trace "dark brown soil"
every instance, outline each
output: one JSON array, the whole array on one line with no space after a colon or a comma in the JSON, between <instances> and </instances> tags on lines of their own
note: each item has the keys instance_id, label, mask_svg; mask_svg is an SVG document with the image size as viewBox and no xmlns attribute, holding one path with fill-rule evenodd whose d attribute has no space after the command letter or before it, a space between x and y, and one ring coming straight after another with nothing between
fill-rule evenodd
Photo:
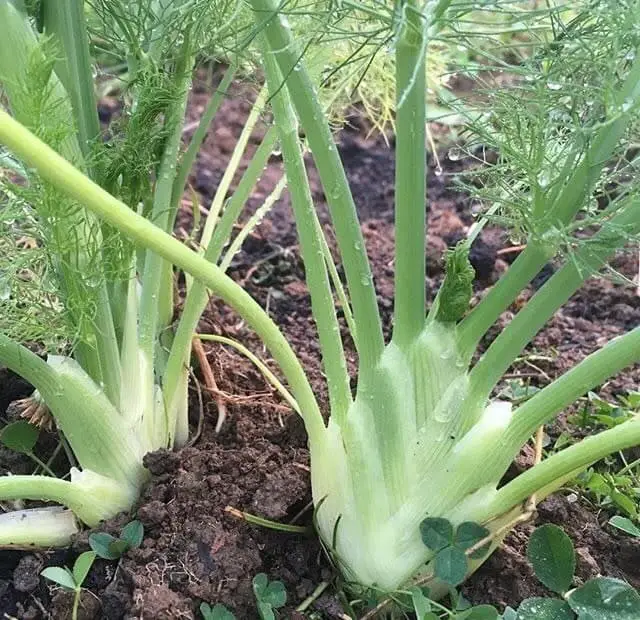
<instances>
[{"instance_id":1,"label":"dark brown soil","mask_svg":"<svg viewBox=\"0 0 640 620\"><path fill-rule=\"evenodd\" d=\"M196 444L177 453L165 452L148 455L146 463L153 476L135 512L146 528L142 548L130 552L119 562L97 562L87 584L91 591L83 599L81 618L195 618L200 601L225 603L241 619L257 618L250 580L260 571L285 582L289 605L281 617L304 618L293 610L323 582L336 579L314 535L283 533L250 525L227 513L227 506L282 522L311 525L308 458L304 428L248 362L225 347L205 347L229 415L219 435L214 432L217 413L213 399L205 395L203 432ZM313 325L294 228L286 196L251 236L230 271L269 312L285 332L308 371L321 402L325 402L318 347L311 335ZM533 361L519 363L511 371L535 375L534 382L546 383L614 336L640 323L640 299L633 291L599 279L588 284L534 341L530 351L542 354ZM356 127L342 135L341 150L359 209L375 276L379 302L386 328L390 326L393 294L393 150L380 139L365 140L363 131ZM614 535L587 506L559 495L546 500L539 508L539 521L561 524L573 538L578 552L578 578L583 580L600 573L624 578L640 588L640 543ZM36 578L43 565L71 564L76 553L86 548L85 535L73 549L48 553L0 552L0 610L7 618L69 618L69 597ZM531 524L517 529L462 590L473 602L516 606L524 597L546 593L533 578L523 553ZM471 221L469 199L454 189L448 175L465 165L444 159L445 175L437 175L429 165L429 278L426 285L431 297L442 276L442 251L462 237ZM191 181L208 208L250 106L251 91L244 91L226 102L209 136ZM504 259L515 255L499 253L510 244L502 233L490 228L483 232L472 254L478 276L475 287L479 295L508 267ZM200 330L235 337L264 356L260 344L233 313L213 299L201 321ZM278 180L280 164L274 156L250 201L252 209L261 202ZM310 606L328 618L345 617L332 585ZM638 365L611 381L604 392L611 394L638 387L640 376ZM25 385L0 375L0 412L14 398L25 393ZM194 91L188 121L197 119L209 95ZM180 215L176 234L187 235L193 221L187 208ZM328 222L322 193L313 174L314 193L323 222ZM200 412L194 388L192 413L194 424ZM5 472L13 464L2 451L0 465ZM619 267L632 277L637 266L630 262ZM123 517L104 527L115 531L128 519ZM264 131L257 130L250 148L254 149Z\"/></svg>"}]
</instances>

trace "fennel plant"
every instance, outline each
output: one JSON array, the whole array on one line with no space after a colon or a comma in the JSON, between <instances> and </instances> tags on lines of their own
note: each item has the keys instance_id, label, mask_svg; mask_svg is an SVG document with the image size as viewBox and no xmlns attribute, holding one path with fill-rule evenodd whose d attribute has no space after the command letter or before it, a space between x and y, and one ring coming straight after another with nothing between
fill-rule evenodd
<instances>
[{"instance_id":1,"label":"fennel plant","mask_svg":"<svg viewBox=\"0 0 640 620\"><path fill-rule=\"evenodd\" d=\"M425 62L430 39L455 35L476 3L405 0L379 11L364 3L316 4L320 27L311 29L317 45L329 44L346 18L382 34L373 47L395 56L396 208L395 305L392 339L385 344L372 276L355 206L313 73L306 70L303 46L295 41L285 13L296 14L296 3L250 0L256 25L252 36L260 52L293 207L328 386L330 418L325 424L316 396L292 347L263 309L218 267L208 248L202 256L168 235L169 225L144 218L126 205L128 197L96 182L78 160L45 144L19 119L0 111L0 141L44 186L83 208L87 218L99 217L102 228L118 231L146 250L142 282L148 265L175 265L193 277L192 291L206 297L206 288L232 306L260 336L286 378L308 432L316 527L332 558L352 584L390 593L428 570L434 555L421 541L420 526L427 518L483 524L493 534L492 549L527 510L532 494L539 500L605 455L640 443L640 418L636 417L559 452L502 486L500 482L509 465L536 430L585 393L640 358L640 327L614 339L518 407L491 397L493 389L526 345L587 278L601 270L610 256L640 232L640 200L633 175L638 163L629 149L640 101L640 61L637 25L638 0L626 0L622 11L617 3L581 4L565 15L562 8L544 9L553 27L513 71L521 77L512 90L491 94L491 113L468 113L470 129L481 145L500 149L499 165L489 170L483 196L491 205L491 216L508 224L526 241L526 248L491 291L469 312L473 271L468 260L470 239L446 254L446 277L436 298L427 302L425 291L425 118ZM318 223L303 159L302 129L328 202L346 280L345 286L338 279ZM2 337L0 359L32 381L56 413L59 395L39 375L69 377ZM562 265L475 362L474 355L483 337L549 260L555 258ZM352 394L333 294L340 297L358 357L357 389ZM170 437L181 437L172 424L178 418L168 380L162 383ZM177 342L187 342L180 325L198 315L198 311L186 309L176 331L167 369ZM185 349L180 348L175 368L184 369ZM602 194L608 197L604 209L593 204ZM25 480L13 485L16 497ZM616 193L603 192L614 181ZM0 498L11 496L0 484ZM69 505L68 498L48 497Z\"/></svg>"},{"instance_id":2,"label":"fennel plant","mask_svg":"<svg viewBox=\"0 0 640 620\"><path fill-rule=\"evenodd\" d=\"M608 258L640 233L640 203L637 180L638 157L630 147L637 127L640 96L639 3L625 2L625 11L612 2L543 10L552 24L553 35L534 38L533 51L511 69L515 78L512 88L487 89L489 110L459 110L468 117L469 145L497 149L500 163L485 170L478 195L490 205L488 217L507 224L527 246L503 277L469 313L473 272L468 260L470 238L447 253L445 282L429 305L425 298L425 86L423 69L428 42L436 36L463 36L465 15L477 5L449 0L398 3L387 24L392 31L396 89L395 300L392 338L385 344L366 251L346 177L286 15L291 6L268 0L252 0L257 22L264 30L263 58L284 157L330 395L330 420L317 436L308 423L316 525L327 550L350 582L385 592L396 590L418 574L430 575L433 552L421 544L420 525L425 519L444 518L453 523L480 523L494 534L493 546L531 509L530 498L542 499L595 460L640 441L639 417L559 452L502 486L500 481L514 458L533 433L583 394L640 358L640 327L614 339L514 410L511 404L492 398L492 390L529 342L586 279L604 267ZM356 394L351 394L328 277L318 247L320 243L298 141L299 128L304 132L327 198L350 296L350 324L359 359ZM545 265L553 257L562 265L475 362L474 354L486 334ZM330 15L338 25L347 13L372 21L365 5L349 3ZM530 14L533 24L542 19L540 8ZM496 54L484 51L484 58L496 63ZM470 573L481 560L470 561ZM384 14L372 18L383 24Z\"/></svg>"},{"instance_id":3,"label":"fennel plant","mask_svg":"<svg viewBox=\"0 0 640 620\"><path fill-rule=\"evenodd\" d=\"M92 526L132 506L147 476L143 456L154 449L183 446L188 438L188 378L191 343L196 323L208 299L204 286L190 283L184 314L173 331L175 285L172 265L155 253L135 245L109 224L100 221L78 201L63 194L4 152L0 218L1 247L0 362L26 378L37 390L29 403L24 401L25 413L47 407L77 460L68 481L47 476L5 476L0 479L1 501L29 499L59 503L71 510L43 508L0 515L0 546L65 545L76 530L78 521ZM249 21L234 3L184 2L94 2L90 8L82 1L29 3L30 15L21 0L0 1L0 78L4 99L13 116L95 182L128 204L160 230L172 232L189 171L237 67L231 63L184 154L181 146L185 112L193 71L201 56L216 53L238 59L235 37ZM96 80L88 33L110 54L125 64L120 81L122 110L109 125L107 142L100 126L95 92ZM275 144L273 132L263 142L235 192L227 216L218 227L215 216L206 223L200 251L217 261L237 216ZM240 157L261 112L257 105L220 196L224 199ZM46 362L20 342L40 342L48 352Z\"/></svg>"}]
</instances>

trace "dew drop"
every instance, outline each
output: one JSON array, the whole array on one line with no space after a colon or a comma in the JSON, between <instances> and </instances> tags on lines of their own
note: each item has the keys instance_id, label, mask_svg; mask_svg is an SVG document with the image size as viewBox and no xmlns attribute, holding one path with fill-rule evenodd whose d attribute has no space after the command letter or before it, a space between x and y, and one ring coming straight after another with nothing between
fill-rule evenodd
<instances>
[{"instance_id":1,"label":"dew drop","mask_svg":"<svg viewBox=\"0 0 640 620\"><path fill-rule=\"evenodd\" d=\"M549 187L548 186L550 182L550 176L548 171L544 170L538 175L538 176L537 180L540 187L544 189L544 188Z\"/></svg>"}]
</instances>

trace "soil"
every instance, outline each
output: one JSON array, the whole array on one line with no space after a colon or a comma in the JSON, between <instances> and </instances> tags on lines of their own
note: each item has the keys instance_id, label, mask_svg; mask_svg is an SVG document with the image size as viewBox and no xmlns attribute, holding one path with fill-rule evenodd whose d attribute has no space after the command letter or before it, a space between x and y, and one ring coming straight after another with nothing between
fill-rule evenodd
<instances>
[{"instance_id":1,"label":"soil","mask_svg":"<svg viewBox=\"0 0 640 620\"><path fill-rule=\"evenodd\" d=\"M346 617L335 587L335 575L314 535L284 533L248 524L226 511L228 506L277 521L310 526L312 520L306 436L299 418L287 408L260 375L243 357L223 347L204 345L228 413L219 435L214 432L217 416L215 399L205 393L202 412L195 385L192 389L192 422L203 416L203 430L194 445L177 452L159 452L147 456L146 465L153 476L134 513L145 526L144 543L117 562L96 561L86 584L89 590L83 595L79 618L197 618L200 601L225 603L241 619L258 618L250 580L260 572L285 583L289 601L279 617L305 618L294 609L324 581L331 584L308 608L328 618ZM326 397L315 339L308 337L314 327L287 196L251 235L229 270L270 313L299 355L326 410ZM535 339L528 351L536 355L516 364L509 372L531 378L533 384L544 385L611 338L640 323L640 299L633 289L601 279L590 281ZM366 130L356 118L341 135L340 147L361 217L385 328L391 325L393 290L393 148L381 136L366 138ZM540 504L537 523L550 522L563 526L576 544L578 559L577 579L585 580L600 573L623 578L640 588L640 544L602 525L606 519L574 496L560 494ZM85 533L71 549L48 553L0 552L0 613L6 618L70 618L70 596L37 578L40 570L47 565L71 565L76 554L88 547ZM443 173L429 160L429 241L427 290L431 299L442 277L442 252L463 236L473 220L469 198L454 187L450 175L469 163L442 158ZM524 597L549 594L533 578L524 552L531 524L517 529L463 588L464 595L474 602L516 606ZM253 92L236 88L235 96L227 99L208 136L190 181L207 209L250 107ZM489 227L481 234L471 256L478 275L474 284L478 299L516 256L503 232ZM260 345L238 317L213 299L199 324L201 331L234 337L265 357ZM278 180L281 163L273 156L249 203L250 210L259 205ZM0 369L0 414L10 401L29 392L27 385ZM604 386L603 393L608 397L639 386L640 367L635 365ZM187 139L209 96L197 87L192 93L185 133ZM176 235L188 238L194 219L186 205L177 222ZM323 224L328 222L324 199L317 177L312 171L313 192ZM0 473L31 465L0 451ZM619 258L617 267L630 278L638 271L634 260ZM121 516L100 529L115 533L131 517ZM248 151L254 150L265 130L257 128ZM532 287L539 287L554 269L550 264ZM547 430L553 437L567 424L561 420ZM527 466L528 454L524 453L515 467ZM502 317L506 322L516 307ZM515 305L524 303L529 291Z\"/></svg>"}]
</instances>

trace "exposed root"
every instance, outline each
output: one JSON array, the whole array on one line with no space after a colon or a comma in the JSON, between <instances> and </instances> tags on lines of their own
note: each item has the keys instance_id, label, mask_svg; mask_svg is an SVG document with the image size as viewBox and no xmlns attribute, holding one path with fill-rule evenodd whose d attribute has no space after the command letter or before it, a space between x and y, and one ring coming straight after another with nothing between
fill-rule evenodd
<instances>
[{"instance_id":1,"label":"exposed root","mask_svg":"<svg viewBox=\"0 0 640 620\"><path fill-rule=\"evenodd\" d=\"M54 419L49 409L42 399L37 395L33 395L13 402L13 405L19 413L21 418L26 419L30 423L44 430L51 431L54 429Z\"/></svg>"},{"instance_id":2,"label":"exposed root","mask_svg":"<svg viewBox=\"0 0 640 620\"><path fill-rule=\"evenodd\" d=\"M214 398L217 406L218 418L216 423L215 432L219 433L225 421L227 413L227 409L226 404L220 393L212 370L200 339L194 338L192 342L192 348L198 360L202 373L206 388Z\"/></svg>"}]
</instances>

